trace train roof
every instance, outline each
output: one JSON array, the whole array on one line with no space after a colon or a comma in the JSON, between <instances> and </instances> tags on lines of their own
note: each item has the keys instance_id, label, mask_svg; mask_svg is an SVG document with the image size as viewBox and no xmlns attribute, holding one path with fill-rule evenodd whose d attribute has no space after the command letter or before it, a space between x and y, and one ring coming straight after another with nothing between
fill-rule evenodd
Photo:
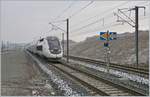
<instances>
[{"instance_id":1,"label":"train roof","mask_svg":"<svg viewBox=\"0 0 150 97\"><path fill-rule=\"evenodd\" d=\"M50 40L59 39L58 37L54 36L47 36L46 39L52 39Z\"/></svg>"}]
</instances>

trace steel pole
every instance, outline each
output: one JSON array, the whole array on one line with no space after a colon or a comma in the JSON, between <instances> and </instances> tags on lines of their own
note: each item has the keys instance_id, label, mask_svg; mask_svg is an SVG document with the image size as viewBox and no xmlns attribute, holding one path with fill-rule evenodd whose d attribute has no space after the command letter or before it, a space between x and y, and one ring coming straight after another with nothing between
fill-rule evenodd
<instances>
[{"instance_id":1,"label":"steel pole","mask_svg":"<svg viewBox=\"0 0 150 97\"><path fill-rule=\"evenodd\" d=\"M63 48L62 46L63 50L63 57L64 55L64 33L62 33L62 42Z\"/></svg>"},{"instance_id":2,"label":"steel pole","mask_svg":"<svg viewBox=\"0 0 150 97\"><path fill-rule=\"evenodd\" d=\"M135 40L136 44L135 42L136 48L136 64L138 68L138 62L139 64L138 59L138 27L139 29L138 24L138 8L139 7L135 6Z\"/></svg>"},{"instance_id":3,"label":"steel pole","mask_svg":"<svg viewBox=\"0 0 150 97\"><path fill-rule=\"evenodd\" d=\"M69 64L69 19L67 19L67 61Z\"/></svg>"},{"instance_id":4,"label":"steel pole","mask_svg":"<svg viewBox=\"0 0 150 97\"><path fill-rule=\"evenodd\" d=\"M110 51L109 46L109 30L107 30L107 40L108 46L106 52L107 50L107 71L109 74L109 67L110 63L109 60L110 62L109 57L109 49Z\"/></svg>"}]
</instances>

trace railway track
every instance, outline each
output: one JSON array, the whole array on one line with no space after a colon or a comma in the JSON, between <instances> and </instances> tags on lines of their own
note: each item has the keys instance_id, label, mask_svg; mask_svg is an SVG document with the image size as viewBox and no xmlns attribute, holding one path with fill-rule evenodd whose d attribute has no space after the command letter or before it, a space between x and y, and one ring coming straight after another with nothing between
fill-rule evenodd
<instances>
[{"instance_id":1,"label":"railway track","mask_svg":"<svg viewBox=\"0 0 150 97\"><path fill-rule=\"evenodd\" d=\"M90 93L93 95L111 96L143 96L145 95L140 92L135 91L131 89L127 88L123 86L118 85L102 78L98 77L94 74L91 73L87 71L83 71L82 69L74 67L64 62L60 61L60 63L53 63L46 61L47 64L48 62L48 64L53 66L57 69L61 71L63 73L69 76L73 79L77 81L79 83L88 88L89 91L90 89ZM40 66L44 71L44 69L41 63ZM48 67L47 69L45 68L46 71L48 71Z\"/></svg>"},{"instance_id":2,"label":"railway track","mask_svg":"<svg viewBox=\"0 0 150 97\"><path fill-rule=\"evenodd\" d=\"M147 77L149 76L149 70L148 69L138 68L131 66L127 66L113 63L110 63L110 67L112 68L124 70L133 72L139 74L143 75ZM74 60L81 61L89 63L92 63L104 66L105 63L106 65L106 62L101 61L87 58L80 57L74 56L69 56L69 58Z\"/></svg>"},{"instance_id":3,"label":"railway track","mask_svg":"<svg viewBox=\"0 0 150 97\"><path fill-rule=\"evenodd\" d=\"M61 64L55 64L49 63L54 66L61 71L65 73L71 77L78 81L87 87L93 90L94 91L96 92L94 93L104 96L131 96L144 95L140 93L139 93L128 88L126 88L122 86L118 85L106 80L100 78L96 76L95 75L85 71L80 70L82 69L76 68L71 66L66 64L67 63L61 62Z\"/></svg>"}]
</instances>

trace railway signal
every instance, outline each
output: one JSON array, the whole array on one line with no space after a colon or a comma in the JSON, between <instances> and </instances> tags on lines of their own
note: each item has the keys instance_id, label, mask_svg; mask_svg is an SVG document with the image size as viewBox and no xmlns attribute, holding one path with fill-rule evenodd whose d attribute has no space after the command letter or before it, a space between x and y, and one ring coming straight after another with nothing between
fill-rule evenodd
<instances>
[{"instance_id":1,"label":"railway signal","mask_svg":"<svg viewBox=\"0 0 150 97\"><path fill-rule=\"evenodd\" d=\"M109 43L108 42L104 42L104 47L108 47L109 45Z\"/></svg>"},{"instance_id":2,"label":"railway signal","mask_svg":"<svg viewBox=\"0 0 150 97\"><path fill-rule=\"evenodd\" d=\"M98 36L99 36L98 39L106 42L104 42L104 46L106 49L106 58L107 68L107 72L109 72L110 60L110 50L109 41L114 40L118 39L117 38L117 33L116 32L112 32L106 31L108 32L100 32L99 35L95 35Z\"/></svg>"},{"instance_id":3,"label":"railway signal","mask_svg":"<svg viewBox=\"0 0 150 97\"><path fill-rule=\"evenodd\" d=\"M107 32L109 33L105 32L100 32L100 38L99 36L100 40L105 40L103 41L108 40L116 40L117 38L117 33L115 32Z\"/></svg>"}]
</instances>

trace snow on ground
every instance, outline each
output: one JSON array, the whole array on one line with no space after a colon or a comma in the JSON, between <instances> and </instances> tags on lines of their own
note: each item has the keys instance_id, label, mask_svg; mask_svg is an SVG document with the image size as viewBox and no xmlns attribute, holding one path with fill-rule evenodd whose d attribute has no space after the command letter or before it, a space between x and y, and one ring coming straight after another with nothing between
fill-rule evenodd
<instances>
[{"instance_id":1,"label":"snow on ground","mask_svg":"<svg viewBox=\"0 0 150 97\"><path fill-rule=\"evenodd\" d=\"M62 80L59 76L56 75L44 65L37 59L33 56L30 54L33 58L38 64L41 69L48 74L51 80L56 84L57 84L59 89L65 92L64 95L67 96L80 96L80 94L79 94L70 87L69 86L66 81Z\"/></svg>"},{"instance_id":2,"label":"snow on ground","mask_svg":"<svg viewBox=\"0 0 150 97\"><path fill-rule=\"evenodd\" d=\"M149 80L145 78L141 77L137 75L127 73L115 70L111 69L109 71L110 73L119 77L126 78L130 80L138 82L144 84L148 85L149 84ZM90 68L103 72L107 72L107 69L103 67L94 65L95 64L90 65L92 64L83 63L85 62L80 62L80 65L82 65L86 67ZM76 63L80 61L75 61L70 59L70 61L75 62Z\"/></svg>"}]
</instances>

